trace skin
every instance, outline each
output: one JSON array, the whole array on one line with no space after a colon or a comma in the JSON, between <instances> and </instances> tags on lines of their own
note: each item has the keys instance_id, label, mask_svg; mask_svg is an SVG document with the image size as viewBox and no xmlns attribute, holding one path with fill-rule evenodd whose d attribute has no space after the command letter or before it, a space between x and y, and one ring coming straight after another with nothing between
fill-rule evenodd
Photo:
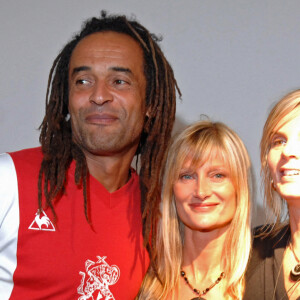
<instances>
[{"instance_id":1,"label":"skin","mask_svg":"<svg viewBox=\"0 0 300 300\"><path fill-rule=\"evenodd\" d=\"M222 268L220 261L222 254L227 231L236 211L236 192L228 165L221 159L217 155L209 160L199 168L191 168L189 161L185 164L180 172L179 179L175 181L173 189L178 216L184 225L184 232L185 238L183 248L183 261L182 266L192 286L201 290L211 285L220 275ZM174 292L176 299L189 299L196 296L181 278ZM219 284L212 289L205 295L205 299L226 299L223 279Z\"/></svg>"},{"instance_id":2,"label":"skin","mask_svg":"<svg viewBox=\"0 0 300 300\"><path fill-rule=\"evenodd\" d=\"M289 203L297 202L300 198L300 126L300 115L285 124L276 132L271 142L271 147L268 156L268 165L278 193Z\"/></svg>"},{"instance_id":3,"label":"skin","mask_svg":"<svg viewBox=\"0 0 300 300\"><path fill-rule=\"evenodd\" d=\"M144 62L142 49L136 41L127 35L109 31L91 34L78 43L71 56L69 70L69 111L71 119L73 139L79 146L86 157L89 172L111 192L116 190L125 184L129 178L129 170L131 162L138 146L145 118L145 99L146 81L144 73Z\"/></svg>"},{"instance_id":4,"label":"skin","mask_svg":"<svg viewBox=\"0 0 300 300\"><path fill-rule=\"evenodd\" d=\"M267 159L269 168L276 190L285 201L286 199L289 211L292 241L291 241L294 251L300 260L300 115L299 115L279 128L271 141L270 150ZM283 260L284 280L286 291L290 290L289 293L289 299L297 299L300 295L299 286L293 286L294 282L290 280L289 274L291 269L295 266L297 262L292 252L290 247L288 247L285 252Z\"/></svg>"},{"instance_id":5,"label":"skin","mask_svg":"<svg viewBox=\"0 0 300 300\"><path fill-rule=\"evenodd\" d=\"M173 188L177 210L179 217L186 227L186 231L201 231L205 232L227 228L234 216L236 208L236 194L234 185L230 176L230 172L228 166L220 158L216 157L208 161L202 166L194 171L190 166L190 161L185 164L180 172L179 178L174 184Z\"/></svg>"}]
</instances>

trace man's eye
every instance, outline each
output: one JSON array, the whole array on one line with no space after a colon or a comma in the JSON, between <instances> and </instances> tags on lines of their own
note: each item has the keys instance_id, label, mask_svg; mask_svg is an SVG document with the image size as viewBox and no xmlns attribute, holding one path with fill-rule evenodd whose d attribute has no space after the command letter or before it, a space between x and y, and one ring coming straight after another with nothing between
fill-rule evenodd
<instances>
[{"instance_id":1,"label":"man's eye","mask_svg":"<svg viewBox=\"0 0 300 300\"><path fill-rule=\"evenodd\" d=\"M76 85L85 85L89 84L89 81L85 79L79 79L77 80L76 81Z\"/></svg>"},{"instance_id":2,"label":"man's eye","mask_svg":"<svg viewBox=\"0 0 300 300\"><path fill-rule=\"evenodd\" d=\"M119 85L123 85L127 83L126 81L121 79L117 79L116 81L115 79L115 84Z\"/></svg>"}]
</instances>

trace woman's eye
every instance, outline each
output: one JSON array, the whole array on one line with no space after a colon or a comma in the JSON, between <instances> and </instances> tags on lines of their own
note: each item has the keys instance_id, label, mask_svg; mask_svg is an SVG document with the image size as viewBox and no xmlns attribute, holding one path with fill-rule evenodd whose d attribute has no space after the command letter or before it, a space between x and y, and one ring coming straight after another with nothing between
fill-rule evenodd
<instances>
[{"instance_id":1,"label":"woman's eye","mask_svg":"<svg viewBox=\"0 0 300 300\"><path fill-rule=\"evenodd\" d=\"M221 173L214 173L212 179L213 177L213 180L219 181L223 180L226 176L225 174Z\"/></svg>"},{"instance_id":2,"label":"woman's eye","mask_svg":"<svg viewBox=\"0 0 300 300\"><path fill-rule=\"evenodd\" d=\"M179 179L185 180L189 180L193 178L193 175L191 174L183 174L179 176L181 178Z\"/></svg>"},{"instance_id":3,"label":"woman's eye","mask_svg":"<svg viewBox=\"0 0 300 300\"><path fill-rule=\"evenodd\" d=\"M218 182L223 181L227 176L228 178L228 173L224 172L216 171L217 172L212 172L210 175L211 180L214 181Z\"/></svg>"},{"instance_id":4,"label":"woman's eye","mask_svg":"<svg viewBox=\"0 0 300 300\"><path fill-rule=\"evenodd\" d=\"M216 174L215 173L214 177L220 179L225 177L225 175L220 173Z\"/></svg>"},{"instance_id":5,"label":"woman's eye","mask_svg":"<svg viewBox=\"0 0 300 300\"><path fill-rule=\"evenodd\" d=\"M287 142L283 139L281 139L277 138L279 139L274 139L272 142L272 146L274 147L283 145Z\"/></svg>"}]
</instances>

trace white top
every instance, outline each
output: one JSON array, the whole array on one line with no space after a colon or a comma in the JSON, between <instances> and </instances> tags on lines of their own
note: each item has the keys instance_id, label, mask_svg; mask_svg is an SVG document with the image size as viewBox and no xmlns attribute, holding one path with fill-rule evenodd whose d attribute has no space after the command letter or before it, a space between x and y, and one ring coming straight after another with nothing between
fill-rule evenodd
<instances>
[{"instance_id":1,"label":"white top","mask_svg":"<svg viewBox=\"0 0 300 300\"><path fill-rule=\"evenodd\" d=\"M2 300L9 299L13 288L13 274L16 268L17 259L16 258L17 245L19 225L20 223L19 212L18 189L17 175L13 161L9 154L5 153L0 154L0 299Z\"/></svg>"}]
</instances>

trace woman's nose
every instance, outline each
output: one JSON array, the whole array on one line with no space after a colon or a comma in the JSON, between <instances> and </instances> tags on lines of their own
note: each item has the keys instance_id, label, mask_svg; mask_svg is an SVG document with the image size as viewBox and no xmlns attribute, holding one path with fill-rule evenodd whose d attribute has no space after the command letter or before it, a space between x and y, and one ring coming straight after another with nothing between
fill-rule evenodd
<instances>
[{"instance_id":1,"label":"woman's nose","mask_svg":"<svg viewBox=\"0 0 300 300\"><path fill-rule=\"evenodd\" d=\"M299 139L295 140L296 139L291 139L287 141L286 140L285 146L284 144L282 152L283 156L288 157L300 158L300 141Z\"/></svg>"},{"instance_id":2,"label":"woman's nose","mask_svg":"<svg viewBox=\"0 0 300 300\"><path fill-rule=\"evenodd\" d=\"M211 187L208 181L208 180L201 178L202 179L198 179L196 185L195 184L195 189L194 193L195 197L200 198L198 199L204 200L208 198L211 194Z\"/></svg>"}]
</instances>

